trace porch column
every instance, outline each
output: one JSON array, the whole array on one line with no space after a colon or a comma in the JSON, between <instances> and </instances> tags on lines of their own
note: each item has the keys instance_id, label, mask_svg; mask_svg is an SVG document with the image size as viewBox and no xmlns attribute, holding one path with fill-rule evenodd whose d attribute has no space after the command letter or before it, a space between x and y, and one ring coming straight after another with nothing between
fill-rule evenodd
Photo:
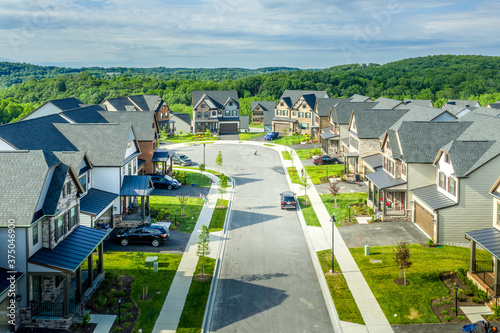
<instances>
[{"instance_id":1,"label":"porch column","mask_svg":"<svg viewBox=\"0 0 500 333\"><path fill-rule=\"evenodd\" d=\"M148 216L152 215L150 213L150 202L149 198L151 197L147 196L146 199L146 203L148 215Z\"/></svg>"},{"instance_id":2,"label":"porch column","mask_svg":"<svg viewBox=\"0 0 500 333\"><path fill-rule=\"evenodd\" d=\"M76 287L75 298L77 302L80 302L81 300L82 288L82 281L81 270L81 266L77 268L76 275Z\"/></svg>"},{"instance_id":3,"label":"porch column","mask_svg":"<svg viewBox=\"0 0 500 333\"><path fill-rule=\"evenodd\" d=\"M385 217L386 213L386 201L385 197L386 199L385 191L380 190L380 194L381 194L383 200L382 201L382 206L383 204L382 211L382 216Z\"/></svg>"},{"instance_id":4,"label":"porch column","mask_svg":"<svg viewBox=\"0 0 500 333\"><path fill-rule=\"evenodd\" d=\"M69 275L65 275L64 278L64 291L63 310L63 317L68 318L70 313L70 280Z\"/></svg>"},{"instance_id":5,"label":"porch column","mask_svg":"<svg viewBox=\"0 0 500 333\"><path fill-rule=\"evenodd\" d=\"M473 275L476 271L476 242L473 240L471 240L470 259L470 271Z\"/></svg>"},{"instance_id":6,"label":"porch column","mask_svg":"<svg viewBox=\"0 0 500 333\"><path fill-rule=\"evenodd\" d=\"M98 274L102 274L104 270L103 269L103 242L101 242L98 247L98 255L99 259L98 266Z\"/></svg>"},{"instance_id":7,"label":"porch column","mask_svg":"<svg viewBox=\"0 0 500 333\"><path fill-rule=\"evenodd\" d=\"M166 173L166 169L167 165L163 160L162 165L162 174L165 175Z\"/></svg>"},{"instance_id":8,"label":"porch column","mask_svg":"<svg viewBox=\"0 0 500 333\"><path fill-rule=\"evenodd\" d=\"M494 290L495 296L497 296L499 291L499 267L498 267L500 262L495 256L494 261Z\"/></svg>"},{"instance_id":9,"label":"porch column","mask_svg":"<svg viewBox=\"0 0 500 333\"><path fill-rule=\"evenodd\" d=\"M93 254L91 253L88 258L88 282L90 288L92 286L94 281L93 270Z\"/></svg>"},{"instance_id":10,"label":"porch column","mask_svg":"<svg viewBox=\"0 0 500 333\"><path fill-rule=\"evenodd\" d=\"M141 219L144 223L145 217L145 203L144 196L141 196Z\"/></svg>"}]
</instances>

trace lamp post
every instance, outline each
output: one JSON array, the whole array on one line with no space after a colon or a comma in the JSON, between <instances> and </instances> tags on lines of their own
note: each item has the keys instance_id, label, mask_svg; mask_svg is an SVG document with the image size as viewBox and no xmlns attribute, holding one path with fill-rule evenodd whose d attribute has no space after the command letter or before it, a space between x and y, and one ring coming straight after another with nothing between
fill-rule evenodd
<instances>
[{"instance_id":1,"label":"lamp post","mask_svg":"<svg viewBox=\"0 0 500 333\"><path fill-rule=\"evenodd\" d=\"M334 215L333 213L330 220L332 223L332 267L331 271L333 274L334 270L334 238L335 224L336 220Z\"/></svg>"},{"instance_id":2,"label":"lamp post","mask_svg":"<svg viewBox=\"0 0 500 333\"><path fill-rule=\"evenodd\" d=\"M177 215L177 211L175 211L174 214L175 216L174 225L176 225L177 219L176 220Z\"/></svg>"},{"instance_id":3,"label":"lamp post","mask_svg":"<svg viewBox=\"0 0 500 333\"><path fill-rule=\"evenodd\" d=\"M454 283L454 287L456 296L455 301L455 313L457 317L458 315L457 313L458 311L457 301L458 297L458 284L456 283Z\"/></svg>"},{"instance_id":4,"label":"lamp post","mask_svg":"<svg viewBox=\"0 0 500 333\"><path fill-rule=\"evenodd\" d=\"M203 164L206 165L205 162L205 146L207 145L203 144Z\"/></svg>"},{"instance_id":5,"label":"lamp post","mask_svg":"<svg viewBox=\"0 0 500 333\"><path fill-rule=\"evenodd\" d=\"M119 316L118 321L119 319L119 325L121 325L121 304L122 298L118 298L119 315L118 318Z\"/></svg>"}]
</instances>

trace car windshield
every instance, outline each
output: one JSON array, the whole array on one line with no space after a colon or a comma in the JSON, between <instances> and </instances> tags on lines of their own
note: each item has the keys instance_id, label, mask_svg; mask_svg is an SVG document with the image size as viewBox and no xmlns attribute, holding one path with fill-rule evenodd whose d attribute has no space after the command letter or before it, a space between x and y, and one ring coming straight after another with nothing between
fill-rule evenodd
<instances>
[{"instance_id":1,"label":"car windshield","mask_svg":"<svg viewBox=\"0 0 500 333\"><path fill-rule=\"evenodd\" d=\"M179 158L182 159L187 159L189 158L185 155L179 155Z\"/></svg>"},{"instance_id":2,"label":"car windshield","mask_svg":"<svg viewBox=\"0 0 500 333\"><path fill-rule=\"evenodd\" d=\"M164 178L170 181L174 180L173 179L173 178L167 175L165 175Z\"/></svg>"}]
</instances>

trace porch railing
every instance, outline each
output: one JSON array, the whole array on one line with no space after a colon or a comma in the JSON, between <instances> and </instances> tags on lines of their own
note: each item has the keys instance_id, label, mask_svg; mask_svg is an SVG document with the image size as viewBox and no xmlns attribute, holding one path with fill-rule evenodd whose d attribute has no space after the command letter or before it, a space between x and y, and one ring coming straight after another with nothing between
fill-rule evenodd
<instances>
[{"instance_id":1,"label":"porch railing","mask_svg":"<svg viewBox=\"0 0 500 333\"><path fill-rule=\"evenodd\" d=\"M51 317L64 317L64 304L61 302L45 302L31 301L30 306L32 316ZM70 304L69 311L70 315L75 314L78 310L80 304L74 300L70 298Z\"/></svg>"},{"instance_id":2,"label":"porch railing","mask_svg":"<svg viewBox=\"0 0 500 333\"><path fill-rule=\"evenodd\" d=\"M476 269L475 274L487 287L487 292L493 296L498 296L500 291L500 285L497 285L497 291L495 294L495 283L493 267L493 261L476 261Z\"/></svg>"}]
</instances>

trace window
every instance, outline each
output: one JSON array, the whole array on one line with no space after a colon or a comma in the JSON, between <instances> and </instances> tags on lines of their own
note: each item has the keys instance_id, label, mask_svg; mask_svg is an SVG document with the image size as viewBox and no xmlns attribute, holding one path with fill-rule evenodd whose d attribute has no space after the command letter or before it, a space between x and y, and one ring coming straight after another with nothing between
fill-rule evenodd
<instances>
[{"instance_id":1,"label":"window","mask_svg":"<svg viewBox=\"0 0 500 333\"><path fill-rule=\"evenodd\" d=\"M213 117L217 116L217 112L216 111L212 111L212 117Z\"/></svg>"},{"instance_id":2,"label":"window","mask_svg":"<svg viewBox=\"0 0 500 333\"><path fill-rule=\"evenodd\" d=\"M38 222L33 228L33 245L36 245L38 242L38 227L39 229Z\"/></svg>"},{"instance_id":3,"label":"window","mask_svg":"<svg viewBox=\"0 0 500 333\"><path fill-rule=\"evenodd\" d=\"M391 146L389 141L387 139L386 143L385 148L389 150L391 149Z\"/></svg>"},{"instance_id":4,"label":"window","mask_svg":"<svg viewBox=\"0 0 500 333\"><path fill-rule=\"evenodd\" d=\"M56 237L56 240L58 240L62 237L63 233L64 218L64 214L57 219Z\"/></svg>"},{"instance_id":5,"label":"window","mask_svg":"<svg viewBox=\"0 0 500 333\"><path fill-rule=\"evenodd\" d=\"M233 106L233 102L229 102L229 106Z\"/></svg>"},{"instance_id":6,"label":"window","mask_svg":"<svg viewBox=\"0 0 500 333\"><path fill-rule=\"evenodd\" d=\"M80 183L85 193L86 191L87 193L87 174L83 175L83 176L79 178Z\"/></svg>"},{"instance_id":7,"label":"window","mask_svg":"<svg viewBox=\"0 0 500 333\"><path fill-rule=\"evenodd\" d=\"M448 183L448 192L454 196L456 196L456 182L454 178L450 177L449 176Z\"/></svg>"},{"instance_id":8,"label":"window","mask_svg":"<svg viewBox=\"0 0 500 333\"><path fill-rule=\"evenodd\" d=\"M306 108L306 104L302 104L302 108Z\"/></svg>"},{"instance_id":9,"label":"window","mask_svg":"<svg viewBox=\"0 0 500 333\"><path fill-rule=\"evenodd\" d=\"M133 171L134 173L132 174L137 174L137 159L135 159L132 161L133 165Z\"/></svg>"},{"instance_id":10,"label":"window","mask_svg":"<svg viewBox=\"0 0 500 333\"><path fill-rule=\"evenodd\" d=\"M281 110L276 110L276 116L280 116L281 114Z\"/></svg>"},{"instance_id":11,"label":"window","mask_svg":"<svg viewBox=\"0 0 500 333\"><path fill-rule=\"evenodd\" d=\"M280 106L284 106L284 103L282 102L281 101Z\"/></svg>"},{"instance_id":12,"label":"window","mask_svg":"<svg viewBox=\"0 0 500 333\"><path fill-rule=\"evenodd\" d=\"M230 116L230 111L229 110L225 110L225 116Z\"/></svg>"},{"instance_id":13,"label":"window","mask_svg":"<svg viewBox=\"0 0 500 333\"><path fill-rule=\"evenodd\" d=\"M200 107L203 108L205 108L206 105L203 103L201 103Z\"/></svg>"},{"instance_id":14,"label":"window","mask_svg":"<svg viewBox=\"0 0 500 333\"><path fill-rule=\"evenodd\" d=\"M210 112L204 112L203 115L204 118L209 118L210 116Z\"/></svg>"},{"instance_id":15,"label":"window","mask_svg":"<svg viewBox=\"0 0 500 333\"><path fill-rule=\"evenodd\" d=\"M448 164L450 163L449 155L446 153L444 153L444 162Z\"/></svg>"},{"instance_id":16,"label":"window","mask_svg":"<svg viewBox=\"0 0 500 333\"><path fill-rule=\"evenodd\" d=\"M304 116L303 115L304 113L303 112L299 112L298 115L299 118L303 118Z\"/></svg>"},{"instance_id":17,"label":"window","mask_svg":"<svg viewBox=\"0 0 500 333\"><path fill-rule=\"evenodd\" d=\"M124 166L122 166L122 175L126 175L126 167Z\"/></svg>"},{"instance_id":18,"label":"window","mask_svg":"<svg viewBox=\"0 0 500 333\"><path fill-rule=\"evenodd\" d=\"M75 226L76 222L76 207L72 207L70 211L70 218L69 227L70 229Z\"/></svg>"},{"instance_id":19,"label":"window","mask_svg":"<svg viewBox=\"0 0 500 333\"><path fill-rule=\"evenodd\" d=\"M402 163L402 173L405 177L407 175L407 171L406 164L404 163Z\"/></svg>"},{"instance_id":20,"label":"window","mask_svg":"<svg viewBox=\"0 0 500 333\"><path fill-rule=\"evenodd\" d=\"M288 110L283 110L283 116L288 116Z\"/></svg>"},{"instance_id":21,"label":"window","mask_svg":"<svg viewBox=\"0 0 500 333\"><path fill-rule=\"evenodd\" d=\"M446 177L444 173L440 172L439 173L439 187L442 187L440 188L445 189L446 183Z\"/></svg>"},{"instance_id":22,"label":"window","mask_svg":"<svg viewBox=\"0 0 500 333\"><path fill-rule=\"evenodd\" d=\"M195 115L196 118L201 118L202 116L202 112L196 112Z\"/></svg>"},{"instance_id":23,"label":"window","mask_svg":"<svg viewBox=\"0 0 500 333\"><path fill-rule=\"evenodd\" d=\"M357 150L359 150L359 142L357 138L353 136L350 136L350 146L351 146Z\"/></svg>"},{"instance_id":24,"label":"window","mask_svg":"<svg viewBox=\"0 0 500 333\"><path fill-rule=\"evenodd\" d=\"M296 111L293 111L292 114L293 117L296 117L297 113Z\"/></svg>"},{"instance_id":25,"label":"window","mask_svg":"<svg viewBox=\"0 0 500 333\"><path fill-rule=\"evenodd\" d=\"M71 193L72 188L72 184L73 183L69 182L67 184L67 194L70 195Z\"/></svg>"},{"instance_id":26,"label":"window","mask_svg":"<svg viewBox=\"0 0 500 333\"><path fill-rule=\"evenodd\" d=\"M395 163L393 160L391 163L391 173L394 177L395 175Z\"/></svg>"},{"instance_id":27,"label":"window","mask_svg":"<svg viewBox=\"0 0 500 333\"><path fill-rule=\"evenodd\" d=\"M310 112L306 112L305 114L305 118L311 118L311 113Z\"/></svg>"},{"instance_id":28,"label":"window","mask_svg":"<svg viewBox=\"0 0 500 333\"><path fill-rule=\"evenodd\" d=\"M299 128L302 130L308 130L309 128L309 123L299 123Z\"/></svg>"},{"instance_id":29,"label":"window","mask_svg":"<svg viewBox=\"0 0 500 333\"><path fill-rule=\"evenodd\" d=\"M237 116L237 110L233 110L232 113L233 116Z\"/></svg>"},{"instance_id":30,"label":"window","mask_svg":"<svg viewBox=\"0 0 500 333\"><path fill-rule=\"evenodd\" d=\"M128 175L132 175L132 163L128 163Z\"/></svg>"}]
</instances>

